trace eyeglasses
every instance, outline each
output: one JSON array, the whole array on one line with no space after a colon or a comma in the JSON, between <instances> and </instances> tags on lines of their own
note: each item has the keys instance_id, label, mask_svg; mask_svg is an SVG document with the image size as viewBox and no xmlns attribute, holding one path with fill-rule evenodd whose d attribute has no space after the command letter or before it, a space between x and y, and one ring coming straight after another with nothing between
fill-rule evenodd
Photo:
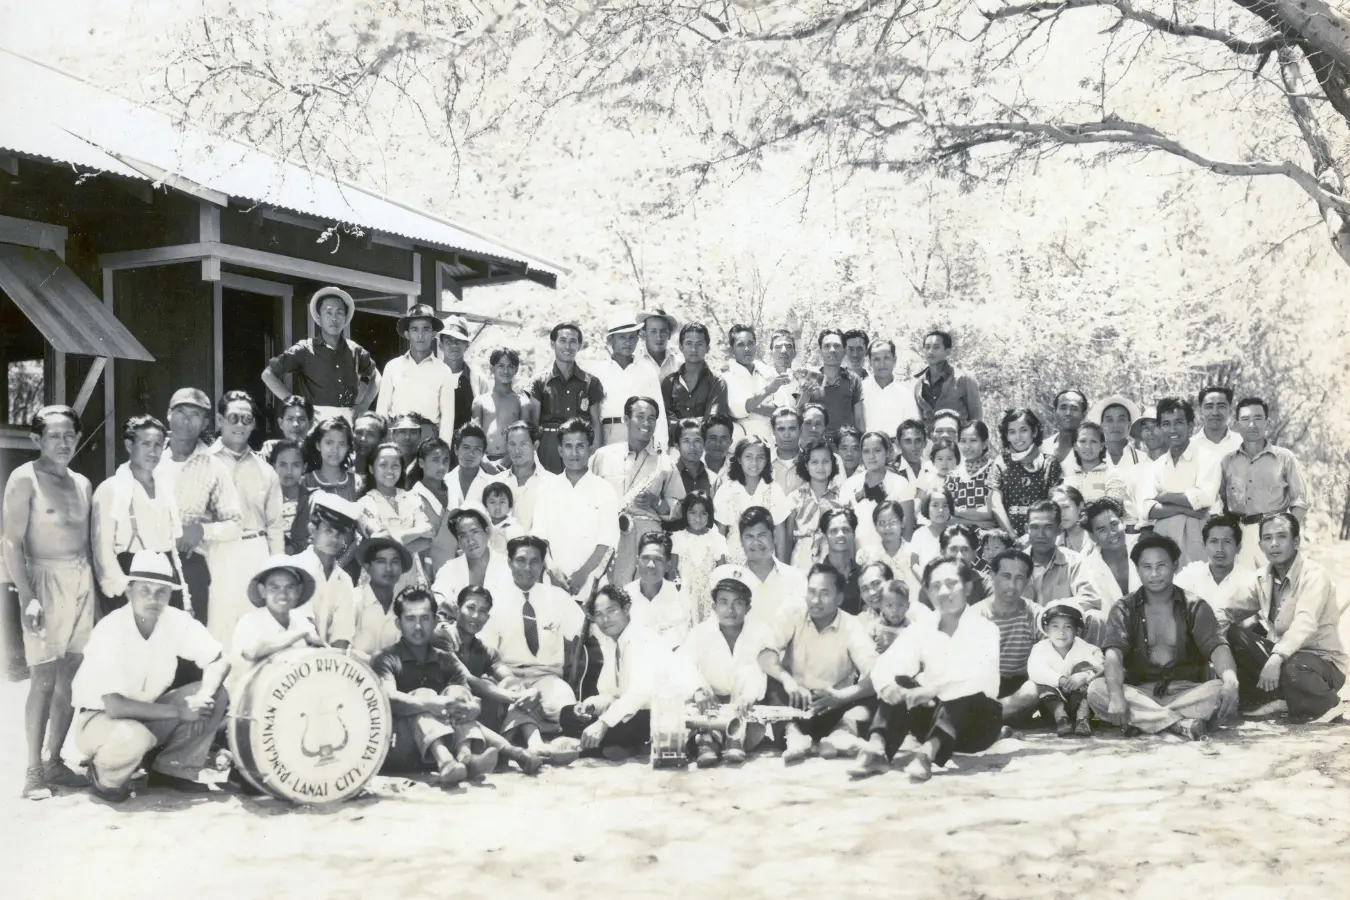
<instances>
[{"instance_id":1,"label":"eyeglasses","mask_svg":"<svg viewBox=\"0 0 1350 900\"><path fill-rule=\"evenodd\" d=\"M253 414L246 414L230 413L225 416L226 423L233 425L253 425L255 421Z\"/></svg>"}]
</instances>

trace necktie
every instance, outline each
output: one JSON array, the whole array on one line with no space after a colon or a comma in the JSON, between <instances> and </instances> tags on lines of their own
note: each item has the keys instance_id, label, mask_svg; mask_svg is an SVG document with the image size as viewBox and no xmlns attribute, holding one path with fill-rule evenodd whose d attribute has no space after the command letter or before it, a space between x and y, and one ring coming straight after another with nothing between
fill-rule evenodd
<instances>
[{"instance_id":1,"label":"necktie","mask_svg":"<svg viewBox=\"0 0 1350 900\"><path fill-rule=\"evenodd\" d=\"M539 640L537 624L534 608L528 599L528 593L526 593L523 608L523 616L524 636L527 647L531 655L537 655L539 648Z\"/></svg>"}]
</instances>

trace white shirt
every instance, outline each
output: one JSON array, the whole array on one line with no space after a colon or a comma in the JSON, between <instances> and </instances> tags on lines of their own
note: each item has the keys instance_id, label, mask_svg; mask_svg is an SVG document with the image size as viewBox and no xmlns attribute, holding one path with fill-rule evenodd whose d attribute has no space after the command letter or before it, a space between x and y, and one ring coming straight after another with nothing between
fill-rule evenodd
<instances>
[{"instance_id":1,"label":"white shirt","mask_svg":"<svg viewBox=\"0 0 1350 900\"><path fill-rule=\"evenodd\" d=\"M394 645L402 638L392 604L388 610L384 609L369 584L361 584L354 593L355 630L351 648L369 658L377 653Z\"/></svg>"},{"instance_id":2,"label":"white shirt","mask_svg":"<svg viewBox=\"0 0 1350 900\"><path fill-rule=\"evenodd\" d=\"M680 589L671 581L663 581L656 597L649 600L641 591L641 581L637 580L623 587L633 601L630 613L633 620L642 624L661 635L673 646L679 646L692 626L695 617L693 609Z\"/></svg>"},{"instance_id":3,"label":"white shirt","mask_svg":"<svg viewBox=\"0 0 1350 900\"><path fill-rule=\"evenodd\" d=\"M900 423L912 419L922 421L916 400L914 380L896 377L884 388L875 381L875 375L868 375L861 384L865 420L868 430L876 430L887 434L894 442Z\"/></svg>"},{"instance_id":4,"label":"white shirt","mask_svg":"<svg viewBox=\"0 0 1350 900\"><path fill-rule=\"evenodd\" d=\"M604 398L601 405L603 419L622 419L625 405L630 397L641 396L653 399L658 407L657 428L653 430L654 436L661 432L666 422L666 417L658 372L653 361L639 361L636 356L626 368L621 366L611 357L587 364L586 370L600 381L604 389ZM603 441L603 435L597 435L597 442Z\"/></svg>"},{"instance_id":5,"label":"white shirt","mask_svg":"<svg viewBox=\"0 0 1350 900\"><path fill-rule=\"evenodd\" d=\"M163 610L149 638L143 637L138 629L131 605L127 604L108 614L94 627L84 650L83 660L73 679L72 700L75 709L104 710L103 696L115 693L134 701L155 703L170 687L176 674L179 657L188 660L204 669L222 655L222 647L191 614L172 607Z\"/></svg>"},{"instance_id":6,"label":"white shirt","mask_svg":"<svg viewBox=\"0 0 1350 900\"><path fill-rule=\"evenodd\" d=\"M611 727L630 718L639 711L648 707L653 691L659 689L673 671L674 655L670 646L662 637L638 623L630 622L613 645L617 645L615 654L606 653L597 684L598 695L614 699L599 719Z\"/></svg>"},{"instance_id":7,"label":"white shirt","mask_svg":"<svg viewBox=\"0 0 1350 900\"><path fill-rule=\"evenodd\" d=\"M264 660L249 660L244 656L245 650L255 656L262 644L283 636L300 632L310 623L308 615L309 605L291 611L288 626L283 627L266 607L255 608L238 619L231 641L230 659L231 667L226 680L226 688L232 702L237 702L246 679ZM299 648L307 645L299 641L294 647Z\"/></svg>"},{"instance_id":8,"label":"white shirt","mask_svg":"<svg viewBox=\"0 0 1350 900\"><path fill-rule=\"evenodd\" d=\"M775 559L774 567L767 577L761 580L746 568L752 579L750 586L752 594L751 606L746 618L746 627L755 626L767 632L776 621L779 610L789 603L804 602L807 589L807 578L804 572L781 561Z\"/></svg>"},{"instance_id":9,"label":"white shirt","mask_svg":"<svg viewBox=\"0 0 1350 900\"><path fill-rule=\"evenodd\" d=\"M772 428L769 416L762 413L751 413L746 409L749 398L763 393L775 376L773 368L760 360L754 360L753 369L749 370L733 359L723 375L727 388L727 395L730 414L745 436L759 436L773 446ZM770 397L765 402L772 402Z\"/></svg>"},{"instance_id":10,"label":"white shirt","mask_svg":"<svg viewBox=\"0 0 1350 900\"><path fill-rule=\"evenodd\" d=\"M1048 639L1044 638L1035 644L1027 659L1027 672L1028 680L1038 685L1050 687L1057 687L1060 678L1071 674L1074 667L1085 662L1100 670L1104 665L1103 650L1076 636L1067 654L1061 656Z\"/></svg>"},{"instance_id":11,"label":"white shirt","mask_svg":"<svg viewBox=\"0 0 1350 900\"><path fill-rule=\"evenodd\" d=\"M449 561L437 572L432 585L433 592L439 595L448 603L457 605L459 592L470 585L469 563L466 556L461 555ZM511 571L504 555L489 552L482 585L493 596L494 606L498 594L512 583Z\"/></svg>"},{"instance_id":12,"label":"white shirt","mask_svg":"<svg viewBox=\"0 0 1350 900\"><path fill-rule=\"evenodd\" d=\"M1108 612L1115 603L1126 595L1121 589L1113 573L1096 545L1092 544L1079 558L1079 577L1089 582L1101 599L1101 611ZM1135 564L1127 561L1129 594L1139 590L1142 585ZM1127 539L1127 549L1131 548L1133 542ZM1080 597L1077 602L1087 608Z\"/></svg>"},{"instance_id":13,"label":"white shirt","mask_svg":"<svg viewBox=\"0 0 1350 900\"><path fill-rule=\"evenodd\" d=\"M538 497L545 483L558 477L545 469L536 460L536 467L534 472L522 486L513 471L509 469L495 476L495 480L507 485L512 490L513 500L513 514L527 533L532 533Z\"/></svg>"},{"instance_id":14,"label":"white shirt","mask_svg":"<svg viewBox=\"0 0 1350 900\"><path fill-rule=\"evenodd\" d=\"M676 654L696 672L705 689L718 697L729 697L733 700L762 700L766 689L767 677L758 663L759 652L768 646L770 637L764 630L749 624L745 625L734 647L729 646L715 618L709 618L690 630Z\"/></svg>"},{"instance_id":15,"label":"white shirt","mask_svg":"<svg viewBox=\"0 0 1350 900\"><path fill-rule=\"evenodd\" d=\"M1221 583L1215 582L1207 561L1198 560L1185 565L1174 577L1174 585L1204 600L1215 610L1231 608L1234 597L1240 597L1250 590L1257 575L1256 570L1237 565Z\"/></svg>"},{"instance_id":16,"label":"white shirt","mask_svg":"<svg viewBox=\"0 0 1350 900\"><path fill-rule=\"evenodd\" d=\"M292 616L299 613L309 616L314 621L317 632L321 639L330 644L340 641L353 642L356 630L356 607L355 588L349 575L341 566L334 565L331 575L325 579L322 562L311 547L291 558L297 563L304 566L316 580L316 591L310 601L292 611Z\"/></svg>"},{"instance_id":17,"label":"white shirt","mask_svg":"<svg viewBox=\"0 0 1350 900\"><path fill-rule=\"evenodd\" d=\"M459 466L455 466L445 477L444 482L447 490L448 506L452 510L466 506L472 506L483 507L483 489L494 479L479 467L467 490L461 491L461 474Z\"/></svg>"},{"instance_id":18,"label":"white shirt","mask_svg":"<svg viewBox=\"0 0 1350 900\"><path fill-rule=\"evenodd\" d=\"M565 473L544 483L540 489L534 517L533 533L549 542L552 563L569 575L579 569L599 546L617 548L619 539L618 515L619 509L617 496L607 481L587 471L573 484Z\"/></svg>"},{"instance_id":19,"label":"white shirt","mask_svg":"<svg viewBox=\"0 0 1350 900\"><path fill-rule=\"evenodd\" d=\"M565 640L577 639L584 627L585 617L579 604L561 588L547 584L534 585L529 592L528 599L534 611L538 641L538 653L531 653L525 640L524 627L525 594L512 583L493 595L494 601L489 619L479 636L485 645L498 651L504 664L514 669L542 670L561 677L565 660Z\"/></svg>"},{"instance_id":20,"label":"white shirt","mask_svg":"<svg viewBox=\"0 0 1350 900\"><path fill-rule=\"evenodd\" d=\"M872 500L860 497L865 487L865 473L861 467L846 481L840 493L840 502L843 506L853 508L857 517L857 527L855 533L858 544L880 542L872 517L878 504ZM911 502L916 499L916 487L915 483L887 469L882 481L881 487L887 499L900 503Z\"/></svg>"},{"instance_id":21,"label":"white shirt","mask_svg":"<svg viewBox=\"0 0 1350 900\"><path fill-rule=\"evenodd\" d=\"M410 351L389 361L384 369L376 402L376 411L386 417L415 412L437 425L439 436L448 443L452 440L456 424L454 420L454 392L459 380L434 352L420 362L414 361Z\"/></svg>"},{"instance_id":22,"label":"white shirt","mask_svg":"<svg viewBox=\"0 0 1350 900\"><path fill-rule=\"evenodd\" d=\"M1154 461L1141 482L1141 506L1145 515L1156 506L1156 497L1166 493L1183 494L1195 510L1209 509L1218 503L1221 484L1220 461L1193 439L1175 463L1170 450Z\"/></svg>"},{"instance_id":23,"label":"white shirt","mask_svg":"<svg viewBox=\"0 0 1350 900\"><path fill-rule=\"evenodd\" d=\"M920 684L935 689L938 700L951 700L980 693L997 700L1000 685L999 664L1000 630L992 621L968 610L961 615L956 631L949 636L938 628L942 616L936 615L925 621L918 621L902 631L893 644L879 658L871 673L873 685L879 688L893 683L896 676L914 677Z\"/></svg>"},{"instance_id":24,"label":"white shirt","mask_svg":"<svg viewBox=\"0 0 1350 900\"><path fill-rule=\"evenodd\" d=\"M1243 442L1240 434L1232 429L1228 430L1223 438L1217 442L1210 440L1202 428L1191 438L1192 444L1198 444L1220 462L1228 454L1240 448Z\"/></svg>"},{"instance_id":25,"label":"white shirt","mask_svg":"<svg viewBox=\"0 0 1350 900\"><path fill-rule=\"evenodd\" d=\"M92 557L100 588L107 597L118 597L126 591L128 581L116 557L120 553L147 550L169 554L174 553L176 541L182 534L182 527L173 493L164 469L156 469L153 474L156 496L152 499L131 472L129 463L123 463L112 476L94 490L91 503Z\"/></svg>"},{"instance_id":26,"label":"white shirt","mask_svg":"<svg viewBox=\"0 0 1350 900\"><path fill-rule=\"evenodd\" d=\"M761 480L754 494L750 494L741 483L728 478L722 481L714 497L714 517L716 522L728 528L726 536L732 562L743 562L745 558L740 535L739 520L741 515L752 506L762 506L768 510L776 526L782 524L794 511L792 504L776 483Z\"/></svg>"}]
</instances>

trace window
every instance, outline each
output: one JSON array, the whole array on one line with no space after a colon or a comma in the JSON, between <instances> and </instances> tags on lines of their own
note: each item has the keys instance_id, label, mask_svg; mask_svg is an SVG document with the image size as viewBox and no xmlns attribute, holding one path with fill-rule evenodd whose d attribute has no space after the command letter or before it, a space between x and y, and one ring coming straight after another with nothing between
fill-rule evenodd
<instances>
[{"instance_id":1,"label":"window","mask_svg":"<svg viewBox=\"0 0 1350 900\"><path fill-rule=\"evenodd\" d=\"M1 425L27 426L32 416L45 402L44 365L47 343L44 337L7 295L0 291L0 365L6 376L0 391L0 409L5 417Z\"/></svg>"}]
</instances>

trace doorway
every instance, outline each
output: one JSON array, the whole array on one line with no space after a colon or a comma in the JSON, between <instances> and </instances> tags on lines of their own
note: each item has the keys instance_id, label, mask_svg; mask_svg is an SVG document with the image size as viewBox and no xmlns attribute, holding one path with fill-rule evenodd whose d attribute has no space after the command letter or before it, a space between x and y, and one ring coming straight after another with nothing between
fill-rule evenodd
<instances>
[{"instance_id":1,"label":"doorway","mask_svg":"<svg viewBox=\"0 0 1350 900\"><path fill-rule=\"evenodd\" d=\"M257 450L266 439L274 437L276 400L259 377L269 361L280 353L283 330L283 301L279 298L246 291L223 288L220 321L222 392L240 390L248 392L257 405L260 419L249 443Z\"/></svg>"},{"instance_id":2,"label":"doorway","mask_svg":"<svg viewBox=\"0 0 1350 900\"><path fill-rule=\"evenodd\" d=\"M398 316L364 310L359 305L350 327L350 339L367 350L381 372L390 360L406 352L407 348L406 343L397 332Z\"/></svg>"}]
</instances>

